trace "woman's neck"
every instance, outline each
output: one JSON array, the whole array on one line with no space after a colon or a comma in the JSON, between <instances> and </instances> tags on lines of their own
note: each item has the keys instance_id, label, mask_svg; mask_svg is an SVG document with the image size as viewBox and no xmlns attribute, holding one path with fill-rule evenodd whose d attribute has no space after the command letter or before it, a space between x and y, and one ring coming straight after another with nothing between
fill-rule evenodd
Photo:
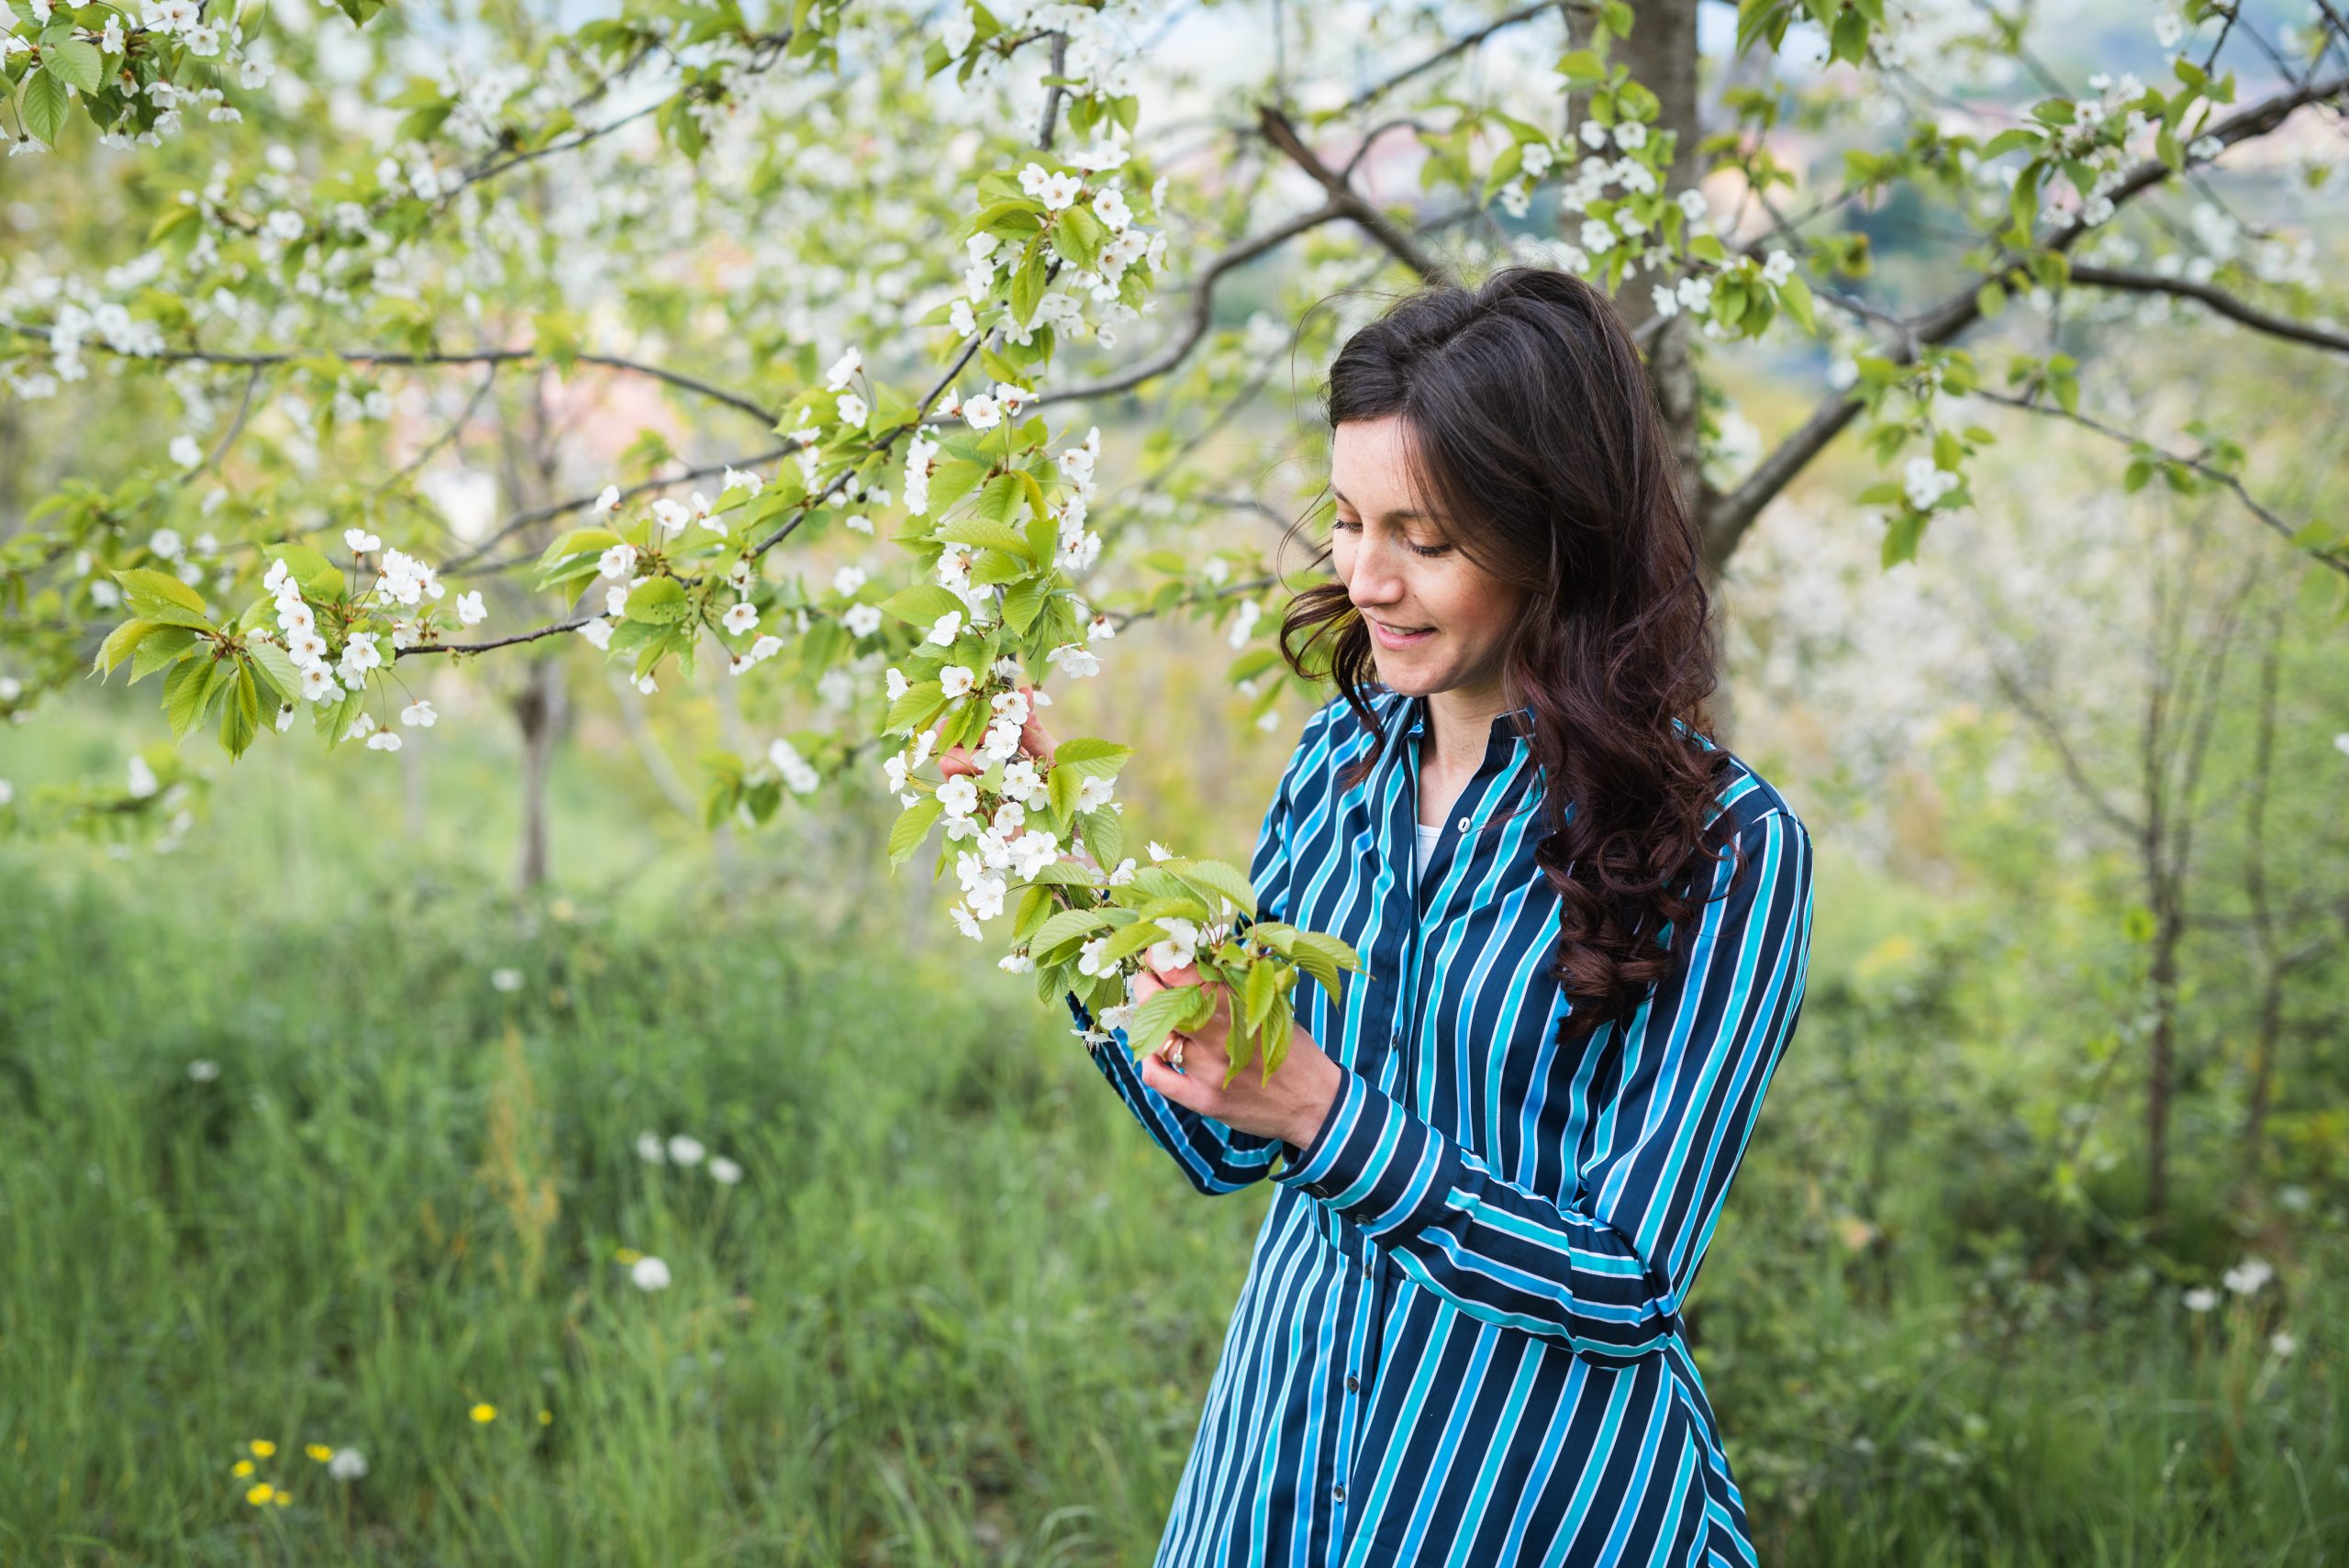
<instances>
[{"instance_id":1,"label":"woman's neck","mask_svg":"<svg viewBox=\"0 0 2349 1568\"><path fill-rule=\"evenodd\" d=\"M1419 754L1423 777L1431 773L1446 777L1466 776L1481 762L1494 719L1508 708L1498 688L1488 689L1448 689L1429 695Z\"/></svg>"}]
</instances>

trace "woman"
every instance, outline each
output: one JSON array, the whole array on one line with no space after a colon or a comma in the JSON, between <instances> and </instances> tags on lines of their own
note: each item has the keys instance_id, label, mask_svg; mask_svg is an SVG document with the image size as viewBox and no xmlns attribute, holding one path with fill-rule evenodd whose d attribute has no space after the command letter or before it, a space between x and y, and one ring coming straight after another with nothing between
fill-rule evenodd
<instances>
[{"instance_id":1,"label":"woman","mask_svg":"<svg viewBox=\"0 0 2349 1568\"><path fill-rule=\"evenodd\" d=\"M1473 291L1444 285L1408 297L1347 341L1329 373L1334 582L1307 590L1284 622L1282 648L1330 636L1327 670L1340 695L1309 717L1264 819L1251 870L1262 914L1349 940L1365 961L1335 1005L1317 984L1300 986L1296 1039L1280 1071L1224 1080L1229 1015L1140 1062L1068 998L1101 1073L1202 1193L1230 1193L1269 1177L1274 1193L1157 1556L1159 1564L1715 1564L1755 1562L1741 1496L1685 1335L1682 1310L1803 997L1811 911L1809 834L1776 790L1701 732L1715 678L1697 534L1675 482L1674 455L1631 340L1605 297L1572 274L1511 268Z\"/></svg>"}]
</instances>

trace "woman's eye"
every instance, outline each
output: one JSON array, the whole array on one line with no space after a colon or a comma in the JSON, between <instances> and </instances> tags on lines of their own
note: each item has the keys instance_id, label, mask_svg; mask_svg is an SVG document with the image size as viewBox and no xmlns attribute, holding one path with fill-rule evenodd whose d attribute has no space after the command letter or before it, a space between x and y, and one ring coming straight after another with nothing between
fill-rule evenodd
<instances>
[{"instance_id":1,"label":"woman's eye","mask_svg":"<svg viewBox=\"0 0 2349 1568\"><path fill-rule=\"evenodd\" d=\"M1408 547L1424 557L1435 558L1447 554L1452 547L1447 545L1429 547L1413 544ZM1333 529L1358 529L1361 526L1358 521L1346 519L1341 517L1333 517L1331 526Z\"/></svg>"}]
</instances>

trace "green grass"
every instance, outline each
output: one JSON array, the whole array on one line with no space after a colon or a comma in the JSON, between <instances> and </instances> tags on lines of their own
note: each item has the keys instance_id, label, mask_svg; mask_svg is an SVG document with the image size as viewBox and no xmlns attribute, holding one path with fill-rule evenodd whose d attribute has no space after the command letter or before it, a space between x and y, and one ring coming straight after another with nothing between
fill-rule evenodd
<instances>
[{"instance_id":1,"label":"green grass","mask_svg":"<svg viewBox=\"0 0 2349 1568\"><path fill-rule=\"evenodd\" d=\"M924 875L883 881L851 832L835 851L771 840L725 884L688 831L673 840L628 793L574 775L557 842L566 896L526 919L497 892L507 864L439 815L427 842L395 832L397 772L295 762L256 776L174 855L0 845L0 1563L1141 1564L1154 1550L1267 1194L1199 1199L1119 1106L1055 1015L944 925ZM2339 1208L2321 1203L2274 1247L2279 1279L2203 1319L2179 1310L2179 1273L2149 1251L2065 1242L2043 1281L2017 1283L2063 1219L2036 1211L2030 1151L1992 1093L1940 1070L1968 1051L1913 999L1887 1013L1829 943L1814 967L1814 995L1692 1303L1698 1354L1770 1564L2278 1564L2343 1561L2349 1543ZM690 1134L746 1167L739 1186L638 1157L641 1131ZM452 752L431 781L441 802L495 781L497 761ZM300 1451L310 1442L363 1450L369 1474L340 1485ZM664 1259L674 1283L653 1295L630 1284L622 1248ZM252 1479L289 1486L290 1507L244 1502ZM230 1471L253 1439L278 1446L250 1479Z\"/></svg>"}]
</instances>

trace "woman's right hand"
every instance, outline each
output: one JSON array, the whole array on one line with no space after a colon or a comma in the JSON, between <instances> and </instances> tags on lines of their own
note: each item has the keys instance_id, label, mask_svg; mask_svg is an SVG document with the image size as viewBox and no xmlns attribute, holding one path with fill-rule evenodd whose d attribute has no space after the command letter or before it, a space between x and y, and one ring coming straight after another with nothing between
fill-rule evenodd
<instances>
[{"instance_id":1,"label":"woman's right hand","mask_svg":"<svg viewBox=\"0 0 2349 1568\"><path fill-rule=\"evenodd\" d=\"M1023 685L1017 689L1030 697L1030 704L1028 717L1021 728L1019 751L1041 765L1048 764L1057 745L1041 722L1032 686ZM985 765L965 745L956 744L939 754L939 766L942 775L949 778L960 775L976 776L985 772ZM946 721L942 716L931 728L933 734L941 729Z\"/></svg>"},{"instance_id":2,"label":"woman's right hand","mask_svg":"<svg viewBox=\"0 0 2349 1568\"><path fill-rule=\"evenodd\" d=\"M1057 744L1041 721L1032 685L1022 685L1018 689L1030 697L1030 713L1021 728L1019 751L1041 766L1048 765ZM950 778L961 775L977 776L985 771L985 766L965 745L956 744L940 754L939 765L941 775ZM1097 872L1101 869L1088 852L1077 850L1068 850L1068 856ZM946 722L942 717L932 728L933 733ZM1025 830L1024 824L1012 837Z\"/></svg>"}]
</instances>

